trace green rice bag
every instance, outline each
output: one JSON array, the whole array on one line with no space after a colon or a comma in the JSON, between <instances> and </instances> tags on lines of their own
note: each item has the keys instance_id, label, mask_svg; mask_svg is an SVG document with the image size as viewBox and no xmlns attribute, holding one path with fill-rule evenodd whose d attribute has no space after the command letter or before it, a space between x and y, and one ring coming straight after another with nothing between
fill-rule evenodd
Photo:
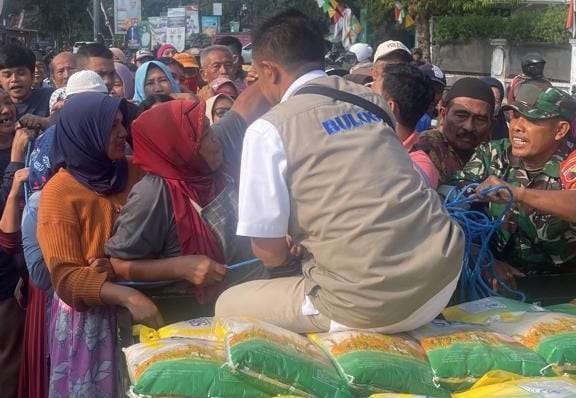
<instances>
[{"instance_id":1,"label":"green rice bag","mask_svg":"<svg viewBox=\"0 0 576 398\"><path fill-rule=\"evenodd\" d=\"M152 342L138 344L125 349L126 356L130 374L134 385L132 391L137 395L156 397L161 396L180 397L261 398L269 396L255 388L242 382L224 366L225 358L223 342L184 338L171 338Z\"/></svg>"},{"instance_id":2,"label":"green rice bag","mask_svg":"<svg viewBox=\"0 0 576 398\"><path fill-rule=\"evenodd\" d=\"M452 391L462 391L471 387L477 380L490 371L495 370L502 370L520 375L533 377L553 374L548 365L541 356L509 337L476 325L451 323L437 320L411 333L415 337L419 340L426 353L436 381L445 388Z\"/></svg>"},{"instance_id":3,"label":"green rice bag","mask_svg":"<svg viewBox=\"0 0 576 398\"><path fill-rule=\"evenodd\" d=\"M224 319L219 322L225 336L225 345L227 353L227 365L238 373L239 377L271 395L281 395L292 394L304 397L317 398L350 398L351 394L345 380L341 378L337 370L326 355L310 341L306 338L294 333L261 321L233 317Z\"/></svg>"},{"instance_id":4,"label":"green rice bag","mask_svg":"<svg viewBox=\"0 0 576 398\"><path fill-rule=\"evenodd\" d=\"M570 301L572 302L562 304L554 305L546 307L546 310L553 312L565 313L567 314L576 316L576 300Z\"/></svg>"},{"instance_id":5,"label":"green rice bag","mask_svg":"<svg viewBox=\"0 0 576 398\"><path fill-rule=\"evenodd\" d=\"M500 333L504 333L513 337L525 346L539 353L553 368L558 374L567 373L576 373L576 316L566 314L550 312L542 313L527 313L519 320L513 323L497 322L490 324L489 328Z\"/></svg>"},{"instance_id":6,"label":"green rice bag","mask_svg":"<svg viewBox=\"0 0 576 398\"><path fill-rule=\"evenodd\" d=\"M434 384L432 371L428 363L425 353L418 343L408 336L404 335L386 335L365 331L344 331L330 334L313 334L308 336L330 356L343 377L347 380L353 390L364 396L380 392L392 392L430 395L439 397L450 396L447 391Z\"/></svg>"},{"instance_id":7,"label":"green rice bag","mask_svg":"<svg viewBox=\"0 0 576 398\"><path fill-rule=\"evenodd\" d=\"M512 321L518 318L527 312L544 311L544 308L533 304L529 304L501 297L488 297L486 298L461 304L447 308L441 313L447 321L477 324L487 324L495 320Z\"/></svg>"},{"instance_id":8,"label":"green rice bag","mask_svg":"<svg viewBox=\"0 0 576 398\"><path fill-rule=\"evenodd\" d=\"M219 361L211 361L195 359L181 359L155 363L147 369L133 389L136 394L154 397L176 397L199 398L211 397L228 398L266 398L268 395L252 386L243 382Z\"/></svg>"}]
</instances>

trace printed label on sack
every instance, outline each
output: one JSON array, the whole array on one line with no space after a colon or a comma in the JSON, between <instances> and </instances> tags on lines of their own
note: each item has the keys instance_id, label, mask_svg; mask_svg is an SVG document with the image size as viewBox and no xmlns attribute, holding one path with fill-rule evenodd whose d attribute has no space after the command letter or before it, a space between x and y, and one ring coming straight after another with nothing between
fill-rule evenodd
<instances>
[{"instance_id":1,"label":"printed label on sack","mask_svg":"<svg viewBox=\"0 0 576 398\"><path fill-rule=\"evenodd\" d=\"M545 398L567 398L574 397L576 390L573 384L563 381L543 381L539 382L531 382L519 385L519 387L527 392L534 394L537 394L537 396Z\"/></svg>"}]
</instances>

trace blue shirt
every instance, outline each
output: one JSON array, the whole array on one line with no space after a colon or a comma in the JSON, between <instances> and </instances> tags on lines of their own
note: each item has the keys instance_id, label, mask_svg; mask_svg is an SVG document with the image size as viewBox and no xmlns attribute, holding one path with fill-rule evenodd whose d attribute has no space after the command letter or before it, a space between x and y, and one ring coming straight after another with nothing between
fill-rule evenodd
<instances>
[{"instance_id":1,"label":"blue shirt","mask_svg":"<svg viewBox=\"0 0 576 398\"><path fill-rule=\"evenodd\" d=\"M418 122L415 128L416 132L420 133L424 131L429 130L432 128L432 117L426 113L425 113Z\"/></svg>"},{"instance_id":2,"label":"blue shirt","mask_svg":"<svg viewBox=\"0 0 576 398\"><path fill-rule=\"evenodd\" d=\"M52 291L52 287L50 275L43 258L37 237L37 233L38 208L40 199L41 191L36 191L29 197L23 212L21 231L22 235L23 249L26 265L31 279L35 286L49 293Z\"/></svg>"}]
</instances>

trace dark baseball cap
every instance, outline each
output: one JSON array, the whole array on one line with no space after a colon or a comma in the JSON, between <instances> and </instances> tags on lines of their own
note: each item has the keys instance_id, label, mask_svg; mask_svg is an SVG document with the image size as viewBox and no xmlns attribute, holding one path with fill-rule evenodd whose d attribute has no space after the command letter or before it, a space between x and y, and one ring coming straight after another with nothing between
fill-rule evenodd
<instances>
[{"instance_id":1,"label":"dark baseball cap","mask_svg":"<svg viewBox=\"0 0 576 398\"><path fill-rule=\"evenodd\" d=\"M557 88L553 87L546 89L527 83L520 86L516 99L512 104L505 105L501 108L505 111L510 110L518 112L527 119L536 120L542 120L554 118L560 118L570 122L576 117L576 101L567 93Z\"/></svg>"},{"instance_id":2,"label":"dark baseball cap","mask_svg":"<svg viewBox=\"0 0 576 398\"><path fill-rule=\"evenodd\" d=\"M443 71L437 66L432 64L426 63L418 68L434 82L446 87L446 77Z\"/></svg>"}]
</instances>

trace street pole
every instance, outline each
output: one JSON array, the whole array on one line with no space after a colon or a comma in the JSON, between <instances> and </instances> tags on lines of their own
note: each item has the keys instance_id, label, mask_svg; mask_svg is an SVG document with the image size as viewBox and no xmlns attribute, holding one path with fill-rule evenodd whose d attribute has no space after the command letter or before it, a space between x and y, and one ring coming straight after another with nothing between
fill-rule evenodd
<instances>
[{"instance_id":1,"label":"street pole","mask_svg":"<svg viewBox=\"0 0 576 398\"><path fill-rule=\"evenodd\" d=\"M99 0L92 0L93 4L93 31L94 41L97 41L98 39L100 24L100 9Z\"/></svg>"}]
</instances>

